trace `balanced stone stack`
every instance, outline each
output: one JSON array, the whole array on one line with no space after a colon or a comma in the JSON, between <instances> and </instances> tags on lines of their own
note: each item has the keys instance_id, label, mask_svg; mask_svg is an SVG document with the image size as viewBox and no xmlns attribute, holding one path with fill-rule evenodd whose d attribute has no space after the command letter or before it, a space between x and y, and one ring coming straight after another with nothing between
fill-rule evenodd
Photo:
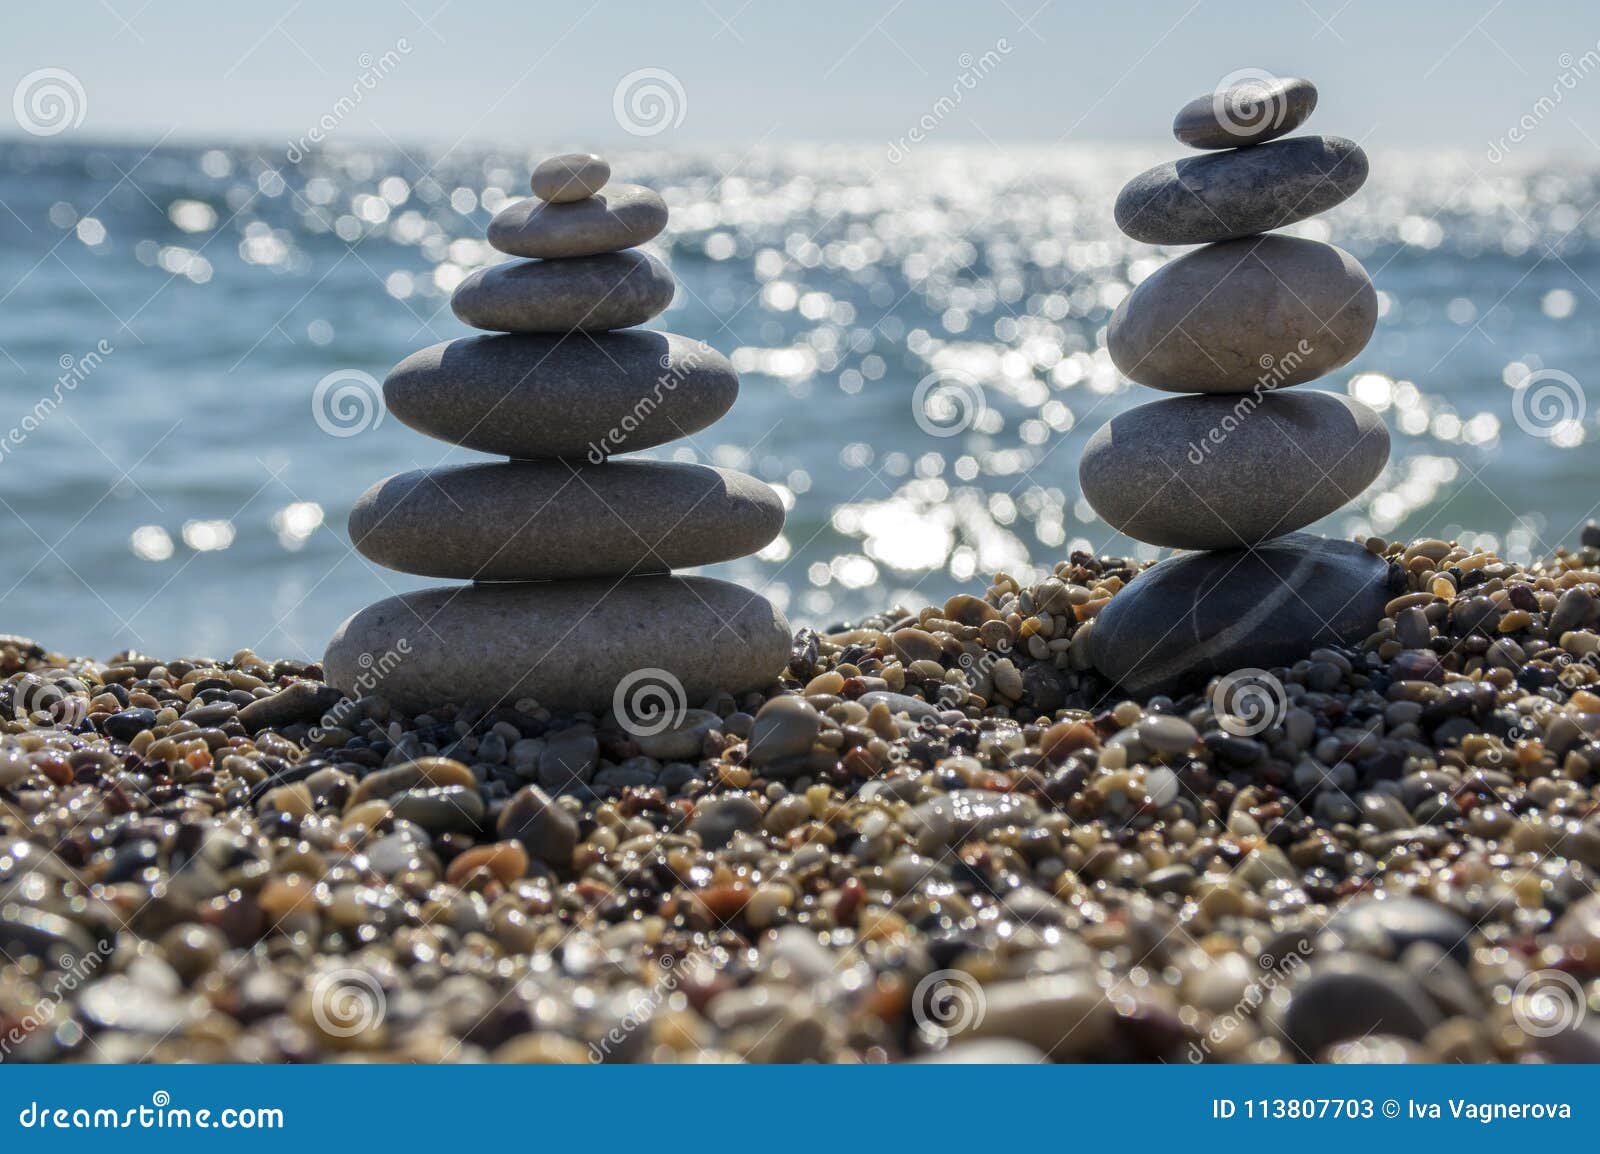
<instances>
[{"instance_id":1,"label":"balanced stone stack","mask_svg":"<svg viewBox=\"0 0 1600 1154\"><path fill-rule=\"evenodd\" d=\"M462 322L498 334L445 342L412 354L392 370L383 387L388 410L420 433L509 460L400 473L376 484L358 499L348 523L355 548L381 565L413 574L472 582L407 593L372 605L345 621L329 645L325 662L328 681L353 695L375 693L411 713L452 702L490 707L531 699L551 709L604 711L618 686L643 676L658 684L656 704L705 700L720 691L742 693L771 683L788 660L791 633L781 614L763 597L731 583L670 572L732 559L761 550L783 527L783 505L773 489L743 473L694 464L611 458L614 453L656 447L703 430L730 409L739 387L732 365L708 345L676 335L635 329L670 305L676 282L658 259L638 249L666 226L667 205L647 187L607 183L611 168L598 156L579 154L546 159L532 174L533 198L513 203L491 220L488 242L518 259L476 272L458 286L451 305Z\"/></svg>"},{"instance_id":2,"label":"balanced stone stack","mask_svg":"<svg viewBox=\"0 0 1600 1154\"><path fill-rule=\"evenodd\" d=\"M1140 384L1187 395L1140 406L1113 418L1091 437L1080 463L1084 497L1107 523L1139 541L1200 552L1167 559L1139 576L1094 619L1088 644L1096 668L1135 696L1169 691L1212 674L1291 663L1314 648L1358 641L1375 627L1388 596L1388 564L1359 545L1295 532L1354 499L1377 477L1389 458L1389 433L1375 411L1344 395L1294 388L1347 364L1367 344L1378 315L1377 295L1365 270L1350 254L1330 245L1268 232L1330 209L1355 193L1367 176L1367 159L1355 142L1334 136L1278 139L1304 122L1316 104L1316 89L1304 79L1257 79L1198 98L1179 111L1173 130L1179 140L1209 154L1162 164L1134 178L1117 197L1118 227L1137 240L1159 245L1205 245L1168 263L1136 287L1115 311L1106 333L1110 355L1122 373Z\"/></svg>"}]
</instances>

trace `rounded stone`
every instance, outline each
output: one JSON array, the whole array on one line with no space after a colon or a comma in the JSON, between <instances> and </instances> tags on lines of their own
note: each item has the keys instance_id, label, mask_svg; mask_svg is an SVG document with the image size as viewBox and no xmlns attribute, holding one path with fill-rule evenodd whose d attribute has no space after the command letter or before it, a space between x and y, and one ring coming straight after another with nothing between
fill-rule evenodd
<instances>
[{"instance_id":1,"label":"rounded stone","mask_svg":"<svg viewBox=\"0 0 1600 1154\"><path fill-rule=\"evenodd\" d=\"M532 198L523 199L497 212L487 228L487 239L495 249L509 254L535 258L567 258L613 252L646 243L661 232L668 220L668 209L658 193L639 185L621 184L584 199L552 203Z\"/></svg>"},{"instance_id":2,"label":"rounded stone","mask_svg":"<svg viewBox=\"0 0 1600 1154\"><path fill-rule=\"evenodd\" d=\"M1317 379L1348 363L1366 346L1378 318L1378 298L1372 283L1357 259L1337 247L1295 237L1268 235L1211 244L1171 261L1138 285L1118 306L1107 328L1108 351L1120 371L1138 383L1174 392L1233 393L1281 388Z\"/></svg>"},{"instance_id":3,"label":"rounded stone","mask_svg":"<svg viewBox=\"0 0 1600 1154\"><path fill-rule=\"evenodd\" d=\"M450 302L457 318L470 326L491 331L526 333L565 333L573 330L602 331L641 325L666 309L673 299L675 283L668 269L653 257L636 249L563 260L516 260L476 271L457 287Z\"/></svg>"},{"instance_id":4,"label":"rounded stone","mask_svg":"<svg viewBox=\"0 0 1600 1154\"><path fill-rule=\"evenodd\" d=\"M560 457L597 463L615 452L636 451L675 441L710 426L730 409L738 395L738 376L723 355L703 342L671 333L630 331L592 334L479 336L441 343L415 352L396 365L383 383L386 409L416 431L474 450L525 459Z\"/></svg>"},{"instance_id":5,"label":"rounded stone","mask_svg":"<svg viewBox=\"0 0 1600 1154\"><path fill-rule=\"evenodd\" d=\"M791 637L786 619L765 598L739 586L703 577L652 576L555 582L433 587L385 599L356 613L336 630L323 662L330 684L361 689L412 715L448 703L490 706L531 697L550 710L604 712L611 708L617 685L640 669L666 673L682 688L685 705L703 701L719 691L739 694L770 685L789 660Z\"/></svg>"},{"instance_id":6,"label":"rounded stone","mask_svg":"<svg viewBox=\"0 0 1600 1154\"><path fill-rule=\"evenodd\" d=\"M1263 75L1247 77L1188 102L1175 117L1172 131L1177 140L1191 147L1206 150L1229 149L1264 143L1285 135L1302 125L1316 108L1318 92L1308 79Z\"/></svg>"},{"instance_id":7,"label":"rounded stone","mask_svg":"<svg viewBox=\"0 0 1600 1154\"><path fill-rule=\"evenodd\" d=\"M1115 221L1125 234L1145 243L1177 245L1206 243L1262 233L1309 218L1339 205L1362 186L1369 170L1366 156L1357 144L1345 138L1306 136L1237 150L1181 159L1153 167L1130 181L1119 194L1115 207Z\"/></svg>"},{"instance_id":8,"label":"rounded stone","mask_svg":"<svg viewBox=\"0 0 1600 1154\"><path fill-rule=\"evenodd\" d=\"M1389 563L1358 544L1294 533L1253 548L1188 554L1167 559L1139 574L1095 616L1088 652L1098 672L1135 697L1174 692L1223 672L1288 665L1320 647L1356 644L1374 630L1392 596Z\"/></svg>"},{"instance_id":9,"label":"rounded stone","mask_svg":"<svg viewBox=\"0 0 1600 1154\"><path fill-rule=\"evenodd\" d=\"M1378 414L1354 398L1306 390L1255 396L1185 396L1138 406L1114 417L1091 436L1080 459L1079 480L1085 499L1108 524L1133 538L1150 544L1187 549L1213 549L1252 545L1310 524L1358 496L1377 476L1389 458L1390 434Z\"/></svg>"},{"instance_id":10,"label":"rounded stone","mask_svg":"<svg viewBox=\"0 0 1600 1154\"><path fill-rule=\"evenodd\" d=\"M1332 1044L1378 1032L1418 1041L1442 1020L1439 1012L1420 985L1402 968L1353 953L1318 961L1307 979L1294 988L1282 1019L1282 1032L1302 1061L1318 1061Z\"/></svg>"},{"instance_id":11,"label":"rounded stone","mask_svg":"<svg viewBox=\"0 0 1600 1154\"><path fill-rule=\"evenodd\" d=\"M530 178L530 188L536 196L547 202L560 203L574 202L596 195L607 183L611 175L611 167L605 159L593 153L567 153L549 157L535 167Z\"/></svg>"},{"instance_id":12,"label":"rounded stone","mask_svg":"<svg viewBox=\"0 0 1600 1154\"><path fill-rule=\"evenodd\" d=\"M1339 938L1344 949L1361 949L1374 945L1386 948L1396 957L1418 942L1435 946L1464 964L1470 960L1473 925L1448 907L1422 897L1365 897L1345 905L1329 921L1326 928Z\"/></svg>"},{"instance_id":13,"label":"rounded stone","mask_svg":"<svg viewBox=\"0 0 1600 1154\"><path fill-rule=\"evenodd\" d=\"M619 459L596 465L551 461L489 463L412 471L381 480L358 498L348 519L351 540L364 556L389 568L424 576L488 581L537 580L663 572L726 561L759 551L781 531L785 512L778 494L761 481L739 472L695 464Z\"/></svg>"},{"instance_id":14,"label":"rounded stone","mask_svg":"<svg viewBox=\"0 0 1600 1154\"><path fill-rule=\"evenodd\" d=\"M813 706L799 696L781 696L768 701L757 713L747 741L747 755L752 764L763 766L792 757L808 754L820 730L821 716Z\"/></svg>"}]
</instances>

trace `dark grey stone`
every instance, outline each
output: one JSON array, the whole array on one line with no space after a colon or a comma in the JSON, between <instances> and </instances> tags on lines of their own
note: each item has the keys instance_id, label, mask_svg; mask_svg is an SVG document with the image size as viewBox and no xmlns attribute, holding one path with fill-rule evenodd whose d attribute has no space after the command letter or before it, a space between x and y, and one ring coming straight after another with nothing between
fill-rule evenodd
<instances>
[{"instance_id":1,"label":"dark grey stone","mask_svg":"<svg viewBox=\"0 0 1600 1154\"><path fill-rule=\"evenodd\" d=\"M1308 219L1343 202L1361 187L1369 171L1366 156L1355 142L1339 137L1309 136L1163 163L1137 176L1122 189L1115 204L1115 220L1124 233L1145 243L1178 245L1206 243L1252 235Z\"/></svg>"},{"instance_id":2,"label":"dark grey stone","mask_svg":"<svg viewBox=\"0 0 1600 1154\"><path fill-rule=\"evenodd\" d=\"M667 332L628 331L596 334L478 336L437 344L413 353L395 366L384 382L385 407L401 421L426 435L482 452L528 459L558 457L596 462L613 453L638 451L674 441L708 427L729 410L738 395L738 377L724 355L703 342Z\"/></svg>"},{"instance_id":3,"label":"dark grey stone","mask_svg":"<svg viewBox=\"0 0 1600 1154\"><path fill-rule=\"evenodd\" d=\"M743 473L695 464L620 458L598 465L553 461L491 463L411 471L380 481L357 499L349 519L350 538L362 555L387 567L424 576L490 581L550 579L665 572L729 560L759 551L781 531L784 515L781 499L769 486Z\"/></svg>"},{"instance_id":4,"label":"dark grey stone","mask_svg":"<svg viewBox=\"0 0 1600 1154\"><path fill-rule=\"evenodd\" d=\"M1113 361L1126 376L1142 384L1174 392L1233 393L1290 386L1326 375L1352 360L1368 342L1378 317L1378 297L1364 269L1350 254L1333 246L1294 237L1267 235L1209 245L1179 257L1146 279L1118 306L1107 327L1107 345Z\"/></svg>"},{"instance_id":5,"label":"dark grey stone","mask_svg":"<svg viewBox=\"0 0 1600 1154\"><path fill-rule=\"evenodd\" d=\"M1352 953L1317 961L1308 977L1293 990L1282 1020L1282 1031L1300 1061L1320 1061L1329 1045L1375 1033L1421 1041L1442 1017L1420 985L1401 967Z\"/></svg>"},{"instance_id":6,"label":"dark grey stone","mask_svg":"<svg viewBox=\"0 0 1600 1154\"><path fill-rule=\"evenodd\" d=\"M500 837L519 840L532 857L558 869L570 869L579 834L578 820L536 785L527 785L507 802L498 819L497 830Z\"/></svg>"},{"instance_id":7,"label":"dark grey stone","mask_svg":"<svg viewBox=\"0 0 1600 1154\"><path fill-rule=\"evenodd\" d=\"M1208 150L1229 149L1264 143L1287 134L1305 122L1317 105L1317 89L1308 79L1264 75L1242 78L1239 82L1195 98L1181 109L1174 120L1173 133L1179 141L1194 148Z\"/></svg>"},{"instance_id":8,"label":"dark grey stone","mask_svg":"<svg viewBox=\"0 0 1600 1154\"><path fill-rule=\"evenodd\" d=\"M646 243L660 233L669 219L666 204L655 191L635 184L612 185L595 195L568 202L552 203L529 197L509 205L494 216L487 229L487 239L495 249L512 255L535 258L569 258L614 252Z\"/></svg>"},{"instance_id":9,"label":"dark grey stone","mask_svg":"<svg viewBox=\"0 0 1600 1154\"><path fill-rule=\"evenodd\" d=\"M1241 669L1289 665L1317 647L1357 643L1375 628L1390 597L1389 564L1354 543L1295 533L1247 550L1225 550L1172 557L1138 575L1097 614L1090 639L1090 655L1097 670L1131 694L1142 697L1204 682L1209 676Z\"/></svg>"},{"instance_id":10,"label":"dark grey stone","mask_svg":"<svg viewBox=\"0 0 1600 1154\"><path fill-rule=\"evenodd\" d=\"M1106 523L1140 541L1188 550L1252 545L1308 525L1355 498L1375 479L1389 458L1390 433L1376 412L1350 397L1308 389L1263 394L1186 396L1138 406L1111 419L1089 439L1080 460L1079 479L1084 496Z\"/></svg>"},{"instance_id":11,"label":"dark grey stone","mask_svg":"<svg viewBox=\"0 0 1600 1154\"><path fill-rule=\"evenodd\" d=\"M1472 924L1447 907L1425 898L1403 897L1388 898L1372 897L1359 899L1343 907L1327 924L1327 929L1338 937L1346 948L1378 946L1397 956L1415 943L1427 943L1438 947L1463 964L1470 959Z\"/></svg>"},{"instance_id":12,"label":"dark grey stone","mask_svg":"<svg viewBox=\"0 0 1600 1154\"><path fill-rule=\"evenodd\" d=\"M751 832L759 828L765 812L757 802L745 794L731 794L707 799L697 804L688 828L699 835L704 849L713 850L724 848L738 832Z\"/></svg>"},{"instance_id":13,"label":"dark grey stone","mask_svg":"<svg viewBox=\"0 0 1600 1154\"><path fill-rule=\"evenodd\" d=\"M676 285L668 269L653 257L636 249L561 260L515 260L477 271L463 281L452 296L451 307L460 321L477 328L501 332L556 333L621 329L643 324L663 311L672 301Z\"/></svg>"},{"instance_id":14,"label":"dark grey stone","mask_svg":"<svg viewBox=\"0 0 1600 1154\"><path fill-rule=\"evenodd\" d=\"M319 721L346 696L340 691L326 684L303 680L297 681L269 696L257 699L239 710L235 717L251 735L268 728L278 729L296 723L312 724Z\"/></svg>"}]
</instances>

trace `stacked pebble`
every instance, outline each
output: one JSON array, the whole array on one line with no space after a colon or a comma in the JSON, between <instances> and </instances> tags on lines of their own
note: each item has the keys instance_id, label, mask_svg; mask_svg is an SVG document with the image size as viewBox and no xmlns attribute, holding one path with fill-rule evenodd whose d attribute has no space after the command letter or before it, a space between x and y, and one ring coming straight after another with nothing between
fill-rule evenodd
<instances>
[{"instance_id":1,"label":"stacked pebble","mask_svg":"<svg viewBox=\"0 0 1600 1154\"><path fill-rule=\"evenodd\" d=\"M1269 233L1336 206L1362 186L1368 161L1356 143L1339 137L1277 138L1301 125L1316 105L1316 89L1305 79L1253 79L1199 98L1182 108L1173 127L1177 139L1210 154L1160 165L1131 180L1116 200L1116 223L1130 237L1157 245L1205 245L1167 264L1136 287L1117 309L1106 332L1110 355L1120 370L1137 383L1188 395L1140 406L1113 418L1091 437L1079 466L1083 494L1101 517L1118 530L1153 545L1208 551L1158 564L1096 620L1091 651L1099 670L1137 696L1172 688L1187 679L1248 666L1286 664L1320 645L1351 643L1369 634L1387 598L1388 565L1357 545L1294 533L1358 496L1387 464L1390 435L1376 412L1350 397L1307 390L1284 391L1348 364L1370 338L1378 313L1376 293L1364 269L1350 254L1329 244Z\"/></svg>"},{"instance_id":2,"label":"stacked pebble","mask_svg":"<svg viewBox=\"0 0 1600 1154\"><path fill-rule=\"evenodd\" d=\"M641 669L677 680L673 695L703 699L721 690L740 693L770 684L789 658L789 626L767 600L734 584L669 571L730 560L762 549L783 527L782 501L770 487L740 472L692 464L609 459L615 451L655 447L704 429L727 411L737 395L738 380L729 361L707 345L672 334L630 330L661 313L674 297L675 281L658 259L638 249L666 226L666 203L650 188L608 183L610 166L599 156L575 154L546 159L532 174L533 197L504 208L488 226L489 243L519 259L478 271L459 285L451 305L462 322L500 335L450 341L419 351L397 365L384 384L388 410L421 433L511 460L408 472L382 480L359 498L350 517L351 540L364 556L402 572L475 582L403 594L367 607L344 623L326 651L328 680L355 696L378 688L396 706L417 711L448 702L492 704L531 699L551 708L599 711L610 705L615 688Z\"/></svg>"}]
</instances>

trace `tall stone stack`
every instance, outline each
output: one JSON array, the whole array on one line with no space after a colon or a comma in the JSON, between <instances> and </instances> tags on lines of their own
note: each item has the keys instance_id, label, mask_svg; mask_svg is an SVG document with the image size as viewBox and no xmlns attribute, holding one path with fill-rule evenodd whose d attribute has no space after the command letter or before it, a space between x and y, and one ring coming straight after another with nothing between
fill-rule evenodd
<instances>
[{"instance_id":1,"label":"tall stone stack","mask_svg":"<svg viewBox=\"0 0 1600 1154\"><path fill-rule=\"evenodd\" d=\"M380 481L359 498L349 518L351 539L361 554L393 570L465 582L391 597L359 611L339 628L325 654L327 680L351 695L375 693L411 713L453 702L490 707L531 699L551 709L605 711L619 689L643 682L651 708L698 703L723 690L737 694L770 684L788 660L791 633L782 615L764 598L734 584L670 571L730 560L762 549L783 527L783 505L773 489L746 474L700 465L613 457L689 437L722 417L736 399L739 381L730 363L710 346L679 335L635 329L670 305L676 282L657 258L638 250L667 224L667 206L652 189L609 182L610 168L600 157L574 153L541 162L532 175L533 196L501 210L488 226L489 243L517 259L475 272L459 285L451 302L459 320L497 334L450 341L414 353L394 368L383 385L388 411L419 432L506 460L405 472Z\"/></svg>"},{"instance_id":2,"label":"tall stone stack","mask_svg":"<svg viewBox=\"0 0 1600 1154\"><path fill-rule=\"evenodd\" d=\"M1091 626L1089 653L1098 670L1133 695L1168 692L1212 674L1291 663L1318 646L1353 643L1373 630L1388 598L1389 565L1359 545L1296 532L1361 494L1388 462L1389 434L1377 413L1346 395L1294 388L1349 363L1369 340L1379 312L1375 290L1362 265L1338 247L1270 232L1330 209L1358 191L1368 172L1364 152L1350 139L1313 136L1279 139L1303 123L1317 104L1310 82L1252 74L1184 106L1173 125L1177 139L1208 154L1162 164L1134 178L1119 194L1114 213L1120 229L1137 240L1160 245L1204 245L1166 264L1134 289L1115 311L1106 333L1110 355L1122 373L1140 384L1185 395L1137 407L1112 419L1090 438L1079 466L1083 494L1103 520L1136 540L1198 552L1169 559L1140 574L1102 610Z\"/></svg>"}]
</instances>

